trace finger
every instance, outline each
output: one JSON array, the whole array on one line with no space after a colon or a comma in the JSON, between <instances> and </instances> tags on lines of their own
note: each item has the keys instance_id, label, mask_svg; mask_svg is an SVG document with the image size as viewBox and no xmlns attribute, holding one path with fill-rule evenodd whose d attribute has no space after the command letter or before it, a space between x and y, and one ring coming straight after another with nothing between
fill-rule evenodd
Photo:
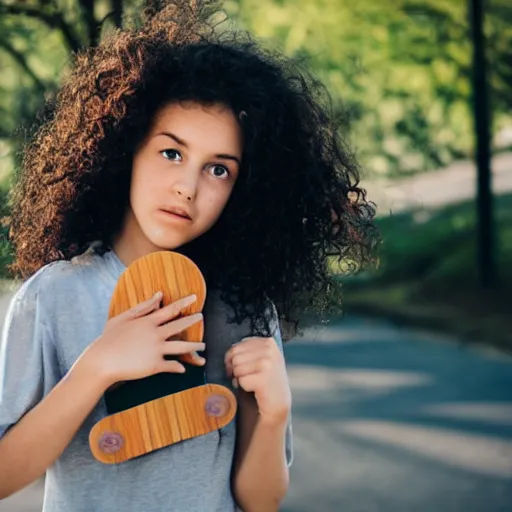
<instances>
[{"instance_id":1,"label":"finger","mask_svg":"<svg viewBox=\"0 0 512 512\"><path fill-rule=\"evenodd\" d=\"M202 313L197 313L192 315L186 316L170 322L159 327L159 331L162 339L166 340L172 336L176 335L182 332L191 326L203 320L203 316Z\"/></svg>"},{"instance_id":2,"label":"finger","mask_svg":"<svg viewBox=\"0 0 512 512\"><path fill-rule=\"evenodd\" d=\"M178 317L182 310L194 303L197 299L197 296L194 294L178 300L167 305L160 309L151 316L155 321L157 325L161 325L166 323Z\"/></svg>"},{"instance_id":3,"label":"finger","mask_svg":"<svg viewBox=\"0 0 512 512\"><path fill-rule=\"evenodd\" d=\"M190 353L197 351L203 351L205 348L205 344L201 343L182 341L169 341L162 343L161 353L164 355L176 355Z\"/></svg>"},{"instance_id":4,"label":"finger","mask_svg":"<svg viewBox=\"0 0 512 512\"><path fill-rule=\"evenodd\" d=\"M263 354L261 354L257 351L252 351L250 352L236 353L232 355L233 356L226 361L226 365L234 366L257 360L261 358Z\"/></svg>"},{"instance_id":5,"label":"finger","mask_svg":"<svg viewBox=\"0 0 512 512\"><path fill-rule=\"evenodd\" d=\"M255 374L251 374L237 379L238 387L242 389L247 392L254 392L260 387L260 383L261 379L259 375Z\"/></svg>"},{"instance_id":6,"label":"finger","mask_svg":"<svg viewBox=\"0 0 512 512\"><path fill-rule=\"evenodd\" d=\"M236 365L232 367L232 375L238 379L253 374L260 373L261 370L259 361L250 361L243 364Z\"/></svg>"},{"instance_id":7,"label":"finger","mask_svg":"<svg viewBox=\"0 0 512 512\"><path fill-rule=\"evenodd\" d=\"M260 337L257 342L242 341L232 346L226 353L224 359L226 363L232 361L234 357L242 356L244 354L253 354L248 357L254 357L255 353L259 352L262 348Z\"/></svg>"},{"instance_id":8,"label":"finger","mask_svg":"<svg viewBox=\"0 0 512 512\"><path fill-rule=\"evenodd\" d=\"M162 359L158 366L158 372L179 373L184 373L185 369L184 365L179 362L175 360L168 360Z\"/></svg>"},{"instance_id":9,"label":"finger","mask_svg":"<svg viewBox=\"0 0 512 512\"><path fill-rule=\"evenodd\" d=\"M185 363L196 366L202 366L206 363L206 359L198 354L197 352L192 352L190 353L184 354L179 356L179 360Z\"/></svg>"},{"instance_id":10,"label":"finger","mask_svg":"<svg viewBox=\"0 0 512 512\"><path fill-rule=\"evenodd\" d=\"M197 352L193 352L189 354L192 358L193 360L192 364L194 364L200 366L204 365L206 363L206 359L198 354Z\"/></svg>"},{"instance_id":11,"label":"finger","mask_svg":"<svg viewBox=\"0 0 512 512\"><path fill-rule=\"evenodd\" d=\"M124 312L109 320L111 323L120 321L125 320L138 318L146 315L159 308L160 302L163 296L162 292L159 291L149 299L145 301L140 303Z\"/></svg>"}]
</instances>

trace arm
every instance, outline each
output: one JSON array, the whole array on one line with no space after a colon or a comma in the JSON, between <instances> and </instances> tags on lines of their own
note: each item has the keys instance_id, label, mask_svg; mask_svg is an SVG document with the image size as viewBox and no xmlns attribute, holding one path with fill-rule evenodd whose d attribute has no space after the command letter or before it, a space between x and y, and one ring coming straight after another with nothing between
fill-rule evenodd
<instances>
[{"instance_id":1,"label":"arm","mask_svg":"<svg viewBox=\"0 0 512 512\"><path fill-rule=\"evenodd\" d=\"M289 483L289 473L285 453L285 436L287 424L287 418L285 417L271 421L267 421L259 415L257 403L253 395L240 390L237 392L239 406L237 430L237 444L235 455L233 478L233 492L238 505L246 512L268 512L277 511L281 502L285 497Z\"/></svg>"},{"instance_id":2,"label":"arm","mask_svg":"<svg viewBox=\"0 0 512 512\"><path fill-rule=\"evenodd\" d=\"M287 491L289 478L285 442L287 431L287 424L291 409L291 394L280 339L277 332L277 339L251 337L234 346L226 353L225 359L227 374L237 378L239 387L237 394L239 407L237 431L237 443L233 471L233 493L240 507L246 512L271 512L277 510Z\"/></svg>"},{"instance_id":3,"label":"arm","mask_svg":"<svg viewBox=\"0 0 512 512\"><path fill-rule=\"evenodd\" d=\"M13 427L7 431L0 441L0 499L6 498L42 476L50 465L61 455L72 439L87 416L98 402L107 386L91 370L82 358L39 404L32 409Z\"/></svg>"},{"instance_id":4,"label":"arm","mask_svg":"<svg viewBox=\"0 0 512 512\"><path fill-rule=\"evenodd\" d=\"M165 360L163 356L188 353L205 348L203 343L181 342L166 343L169 337L174 336L199 320L199 315L186 316L173 321L183 309L192 302L188 299L182 299L158 310L160 295L153 298L109 320L102 335L88 346L69 371L44 397L37 395L42 384L37 378L32 380L34 384L30 389L30 405L15 395L16 385L20 385L19 372L9 372L10 362L20 362L17 341L26 341L30 337L26 335L14 340L24 330L18 327L23 324L23 316L9 315L4 338L3 352L0 363L0 399L7 396L5 403L0 403L0 424L13 425L0 440L0 499L7 497L43 475L46 471L65 450L106 389L116 382L135 379L162 372L178 372L184 370L180 362ZM33 341L42 337L42 333L36 330L36 334L26 348L37 354L39 346ZM42 360L36 359L30 368L41 375ZM32 326L41 326L41 322L32 322ZM24 414L17 414L22 406ZM29 371L25 379L30 380Z\"/></svg>"}]
</instances>

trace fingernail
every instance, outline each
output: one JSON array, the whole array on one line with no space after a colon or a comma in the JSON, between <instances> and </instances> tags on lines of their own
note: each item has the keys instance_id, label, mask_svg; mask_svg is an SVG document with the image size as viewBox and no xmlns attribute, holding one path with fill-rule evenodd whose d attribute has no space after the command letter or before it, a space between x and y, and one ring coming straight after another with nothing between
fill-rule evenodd
<instances>
[{"instance_id":1,"label":"fingernail","mask_svg":"<svg viewBox=\"0 0 512 512\"><path fill-rule=\"evenodd\" d=\"M164 294L160 291L156 292L154 296L153 295L152 300L154 300L161 299L163 295Z\"/></svg>"},{"instance_id":2,"label":"fingernail","mask_svg":"<svg viewBox=\"0 0 512 512\"><path fill-rule=\"evenodd\" d=\"M238 380L237 378L233 378L232 380L232 384L235 389L238 389L239 385Z\"/></svg>"},{"instance_id":3,"label":"fingernail","mask_svg":"<svg viewBox=\"0 0 512 512\"><path fill-rule=\"evenodd\" d=\"M183 301L184 306L187 306L193 303L197 300L197 296L194 294L185 298Z\"/></svg>"}]
</instances>

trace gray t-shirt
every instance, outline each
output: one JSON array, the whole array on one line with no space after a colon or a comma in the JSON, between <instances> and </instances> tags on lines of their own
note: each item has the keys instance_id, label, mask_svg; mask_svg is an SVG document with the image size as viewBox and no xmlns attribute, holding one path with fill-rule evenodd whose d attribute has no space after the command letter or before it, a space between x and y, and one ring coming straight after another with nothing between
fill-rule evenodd
<instances>
[{"instance_id":1,"label":"gray t-shirt","mask_svg":"<svg viewBox=\"0 0 512 512\"><path fill-rule=\"evenodd\" d=\"M11 301L5 321L0 348L0 437L47 394L68 371L87 346L101 334L107 321L109 305L117 280L126 268L113 251L100 255L91 249L69 261L59 261L47 264L22 284ZM60 458L47 470L43 512L105 512L109 511L180 512L225 512L237 510L230 488L230 474L235 447L236 425L234 420L224 428L190 440L184 441L118 465L109 465L98 462L91 454L88 441L89 432L96 423L107 415L104 400L100 399ZM233 388L225 372L223 357L232 344L251 334L247 323L229 325L226 318L232 312L216 293L209 293L204 309L205 337L208 355L206 369L207 381ZM292 458L291 419L286 432L286 458L289 466ZM278 322L274 320L274 337L282 349L282 343Z\"/></svg>"}]
</instances>

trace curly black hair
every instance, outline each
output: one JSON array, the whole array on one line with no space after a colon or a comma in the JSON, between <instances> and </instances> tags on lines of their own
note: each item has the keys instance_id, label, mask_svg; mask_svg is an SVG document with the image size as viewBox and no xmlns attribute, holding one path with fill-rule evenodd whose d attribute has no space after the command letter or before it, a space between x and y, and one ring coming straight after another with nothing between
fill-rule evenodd
<instances>
[{"instance_id":1,"label":"curly black hair","mask_svg":"<svg viewBox=\"0 0 512 512\"><path fill-rule=\"evenodd\" d=\"M248 316L254 328L268 334L268 307L276 304L280 318L296 325L306 307L318 310L333 283L329 262L333 256L358 268L372 262L377 236L373 220L375 209L359 186L359 166L340 136L329 96L324 86L297 63L257 43L249 34L234 29L220 30L213 20L219 9L218 1L191 2L180 1L153 3L145 11L143 24L116 32L97 47L78 53L54 103L48 107L46 117L25 150L23 165L13 192L13 205L10 235L16 255L10 272L24 278L55 259L69 259L87 249L93 241L101 241L100 252L111 249L114 236L120 230L128 204L133 151L144 138L156 113L166 104L187 100L206 105L222 104L230 108L239 120L245 143L241 170L228 204L214 228L178 251L191 257L200 266L209 287L221 289L223 299L234 308L233 322Z\"/></svg>"}]
</instances>

